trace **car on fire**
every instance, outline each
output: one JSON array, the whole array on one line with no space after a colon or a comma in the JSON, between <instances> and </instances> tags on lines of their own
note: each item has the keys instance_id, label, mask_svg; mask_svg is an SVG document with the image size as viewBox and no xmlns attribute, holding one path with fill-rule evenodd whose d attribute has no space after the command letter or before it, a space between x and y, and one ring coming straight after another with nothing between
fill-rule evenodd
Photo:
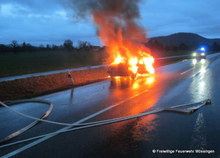
<instances>
[{"instance_id":1,"label":"car on fire","mask_svg":"<svg viewBox=\"0 0 220 158\"><path fill-rule=\"evenodd\" d=\"M137 62L131 66L130 64L125 62L114 64L109 65L108 67L108 71L107 71L111 78L118 77L129 77L133 79L137 78L137 76L144 75L149 75L154 73L154 69L151 66L152 63L148 65L146 62L139 60L137 60Z\"/></svg>"}]
</instances>

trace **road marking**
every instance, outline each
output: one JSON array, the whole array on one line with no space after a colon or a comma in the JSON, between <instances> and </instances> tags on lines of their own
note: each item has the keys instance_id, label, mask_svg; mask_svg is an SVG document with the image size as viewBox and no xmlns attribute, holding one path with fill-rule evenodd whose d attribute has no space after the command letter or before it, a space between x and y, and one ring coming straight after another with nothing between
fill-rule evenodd
<instances>
[{"instance_id":1,"label":"road marking","mask_svg":"<svg viewBox=\"0 0 220 158\"><path fill-rule=\"evenodd\" d=\"M194 69L195 68L191 68L181 73L181 75L182 75Z\"/></svg>"},{"instance_id":2,"label":"road marking","mask_svg":"<svg viewBox=\"0 0 220 158\"><path fill-rule=\"evenodd\" d=\"M149 91L150 90L146 90L142 92L135 95L124 100L118 102L118 103L111 105L108 107L102 110L88 116L84 118L80 119L80 120L73 123L72 124L72 125L67 126L61 129L56 131L55 133L50 135L37 140L24 146L9 153L1 157L2 158L6 158L11 157L22 152L23 151L24 151L36 145L53 137L59 134L58 132L62 132L73 127L74 125L79 124L88 120L113 108L121 104L133 99L134 98L143 94Z\"/></svg>"}]
</instances>

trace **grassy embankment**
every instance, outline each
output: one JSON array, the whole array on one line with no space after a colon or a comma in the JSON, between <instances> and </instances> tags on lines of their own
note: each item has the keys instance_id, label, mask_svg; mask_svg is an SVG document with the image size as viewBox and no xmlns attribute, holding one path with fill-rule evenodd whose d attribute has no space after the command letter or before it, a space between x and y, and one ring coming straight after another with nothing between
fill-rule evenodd
<instances>
[{"instance_id":1,"label":"grassy embankment","mask_svg":"<svg viewBox=\"0 0 220 158\"><path fill-rule=\"evenodd\" d=\"M101 67L101 68L92 69L88 69L77 71L71 71L71 74L73 78L74 83L72 83L68 76L65 72L55 74L32 77L14 80L10 81L0 82L0 99L1 101L18 99L34 97L37 96L54 92L71 88L78 86L83 85L90 83L95 82L102 80L107 79L108 76L107 71L105 67Z\"/></svg>"},{"instance_id":2,"label":"grassy embankment","mask_svg":"<svg viewBox=\"0 0 220 158\"><path fill-rule=\"evenodd\" d=\"M14 53L10 53L0 54L0 77L3 77L19 75L33 73L41 72L45 72L54 70L58 70L70 68L83 67L81 66L97 65L102 64L103 56L102 58L103 54L102 52L91 52L88 50L82 50L80 51L74 50L70 51L51 51L31 52L27 52L15 54Z\"/></svg>"}]
</instances>

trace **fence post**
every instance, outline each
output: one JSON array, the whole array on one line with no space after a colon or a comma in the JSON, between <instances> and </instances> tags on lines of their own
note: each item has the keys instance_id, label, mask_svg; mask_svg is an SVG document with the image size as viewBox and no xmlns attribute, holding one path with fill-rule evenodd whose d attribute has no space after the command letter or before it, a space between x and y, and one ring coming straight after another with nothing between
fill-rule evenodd
<instances>
[{"instance_id":1,"label":"fence post","mask_svg":"<svg viewBox=\"0 0 220 158\"><path fill-rule=\"evenodd\" d=\"M67 75L70 80L72 84L73 87L74 84L74 80L73 80L70 70L69 72L68 70Z\"/></svg>"}]
</instances>

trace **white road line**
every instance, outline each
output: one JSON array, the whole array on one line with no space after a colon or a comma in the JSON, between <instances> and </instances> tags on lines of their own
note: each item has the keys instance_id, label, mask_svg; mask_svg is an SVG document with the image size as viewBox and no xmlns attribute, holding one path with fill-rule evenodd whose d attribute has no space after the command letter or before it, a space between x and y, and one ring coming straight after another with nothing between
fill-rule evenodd
<instances>
[{"instance_id":1,"label":"white road line","mask_svg":"<svg viewBox=\"0 0 220 158\"><path fill-rule=\"evenodd\" d=\"M109 110L117 106L130 100L147 92L149 91L147 90L144 91L133 96L126 99L115 104L111 105L108 107L102 110L88 116L84 118L83 118L80 120L73 123L71 124L73 125L67 126L61 129L56 131L55 133L50 135L37 140L24 146L9 153L1 157L2 158L7 158L15 155L21 153L21 152L26 150L36 145L53 137L59 134L58 132L62 132L73 127L75 125L86 121L92 118Z\"/></svg>"},{"instance_id":2,"label":"white road line","mask_svg":"<svg viewBox=\"0 0 220 158\"><path fill-rule=\"evenodd\" d=\"M195 68L191 68L181 73L181 75L182 75L188 72L193 70Z\"/></svg>"}]
</instances>

